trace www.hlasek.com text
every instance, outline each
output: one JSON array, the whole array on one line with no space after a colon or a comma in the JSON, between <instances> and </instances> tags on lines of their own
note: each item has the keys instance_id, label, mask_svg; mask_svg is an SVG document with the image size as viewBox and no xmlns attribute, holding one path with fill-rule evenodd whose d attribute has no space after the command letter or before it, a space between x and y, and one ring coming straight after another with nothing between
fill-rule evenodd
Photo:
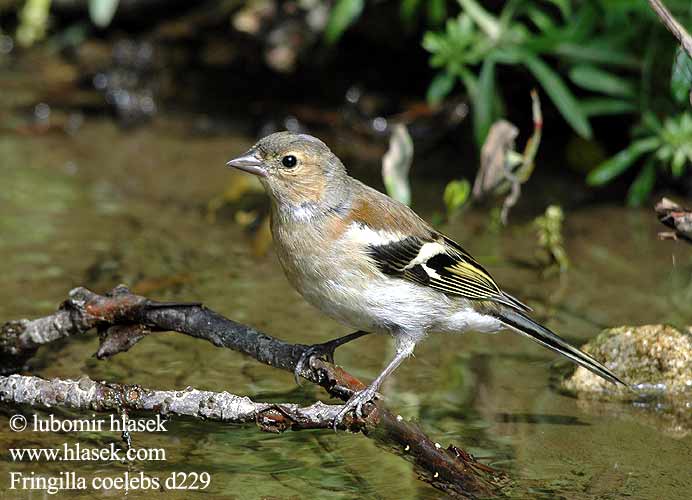
<instances>
[{"instance_id":1,"label":"www.hlasek.com text","mask_svg":"<svg viewBox=\"0 0 692 500\"><path fill-rule=\"evenodd\" d=\"M132 448L122 449L113 443L103 448L92 448L83 446L79 443L72 444L64 443L60 447L52 448L9 448L10 459L15 462L29 461L33 462L74 461L116 461L123 462L146 461L166 461L166 451L162 448Z\"/></svg>"}]
</instances>

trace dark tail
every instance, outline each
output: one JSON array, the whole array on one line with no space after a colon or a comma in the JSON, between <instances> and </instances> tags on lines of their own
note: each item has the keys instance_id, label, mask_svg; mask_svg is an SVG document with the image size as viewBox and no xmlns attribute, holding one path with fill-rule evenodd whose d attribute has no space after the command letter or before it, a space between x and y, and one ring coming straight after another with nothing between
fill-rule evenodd
<instances>
[{"instance_id":1,"label":"dark tail","mask_svg":"<svg viewBox=\"0 0 692 500\"><path fill-rule=\"evenodd\" d=\"M539 324L524 314L518 311L503 307L500 311L496 311L492 314L497 317L501 322L519 333L528 337L547 348L566 357L575 363L589 370L595 374L612 383L628 386L603 365L585 353L569 344L557 335L545 327Z\"/></svg>"}]
</instances>

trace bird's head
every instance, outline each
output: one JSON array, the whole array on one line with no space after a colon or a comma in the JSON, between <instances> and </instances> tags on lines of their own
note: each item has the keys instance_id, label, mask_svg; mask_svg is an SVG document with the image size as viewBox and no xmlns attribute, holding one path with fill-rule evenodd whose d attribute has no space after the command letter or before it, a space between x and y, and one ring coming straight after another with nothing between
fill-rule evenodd
<instances>
[{"instance_id":1,"label":"bird's head","mask_svg":"<svg viewBox=\"0 0 692 500\"><path fill-rule=\"evenodd\" d=\"M293 208L325 204L329 206L333 205L343 193L347 176L343 164L322 141L309 135L286 132L278 132L263 138L242 155L229 161L227 165L258 176L273 202L281 208Z\"/></svg>"}]
</instances>

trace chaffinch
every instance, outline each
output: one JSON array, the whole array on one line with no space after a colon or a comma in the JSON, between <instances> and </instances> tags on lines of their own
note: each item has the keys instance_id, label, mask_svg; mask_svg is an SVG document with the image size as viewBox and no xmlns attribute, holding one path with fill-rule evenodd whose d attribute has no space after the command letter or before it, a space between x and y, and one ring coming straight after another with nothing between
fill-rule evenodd
<instances>
[{"instance_id":1,"label":"chaffinch","mask_svg":"<svg viewBox=\"0 0 692 500\"><path fill-rule=\"evenodd\" d=\"M408 207L349 176L341 162L322 141L309 135L280 132L265 137L243 155L228 162L232 166L258 176L271 200L271 228L279 260L289 281L307 301L334 319L358 329L356 333L311 347L296 368L297 374L312 355L325 355L332 359L335 347L369 333L391 333L396 343L396 355L367 388L353 395L340 412L334 423L335 427L352 408L361 417L363 405L374 399L384 379L396 369L428 332L494 332L504 329L513 330L564 356L612 383L624 384L607 368L529 317L530 308L501 289L486 270L457 243L431 227Z\"/></svg>"}]
</instances>

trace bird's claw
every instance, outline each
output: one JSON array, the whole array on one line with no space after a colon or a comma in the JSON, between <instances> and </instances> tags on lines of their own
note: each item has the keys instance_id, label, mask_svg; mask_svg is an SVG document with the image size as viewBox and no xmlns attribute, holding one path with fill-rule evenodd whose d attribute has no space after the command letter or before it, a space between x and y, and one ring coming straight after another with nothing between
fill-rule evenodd
<instances>
[{"instance_id":1,"label":"bird's claw","mask_svg":"<svg viewBox=\"0 0 692 500\"><path fill-rule=\"evenodd\" d=\"M356 417L360 419L364 417L363 410L363 406L375 400L378 396L376 389L370 386L360 391L355 392L347 402L343 406L337 415L336 415L332 424L334 431L336 431L338 426L343 420L348 413L352 410L354 411Z\"/></svg>"},{"instance_id":2,"label":"bird's claw","mask_svg":"<svg viewBox=\"0 0 692 500\"><path fill-rule=\"evenodd\" d=\"M334 352L337 346L329 342L319 344L315 344L307 347L304 351L296 364L294 371L294 377L297 385L301 385L300 378L306 363L309 367L311 358L324 356L328 362L334 364Z\"/></svg>"}]
</instances>

